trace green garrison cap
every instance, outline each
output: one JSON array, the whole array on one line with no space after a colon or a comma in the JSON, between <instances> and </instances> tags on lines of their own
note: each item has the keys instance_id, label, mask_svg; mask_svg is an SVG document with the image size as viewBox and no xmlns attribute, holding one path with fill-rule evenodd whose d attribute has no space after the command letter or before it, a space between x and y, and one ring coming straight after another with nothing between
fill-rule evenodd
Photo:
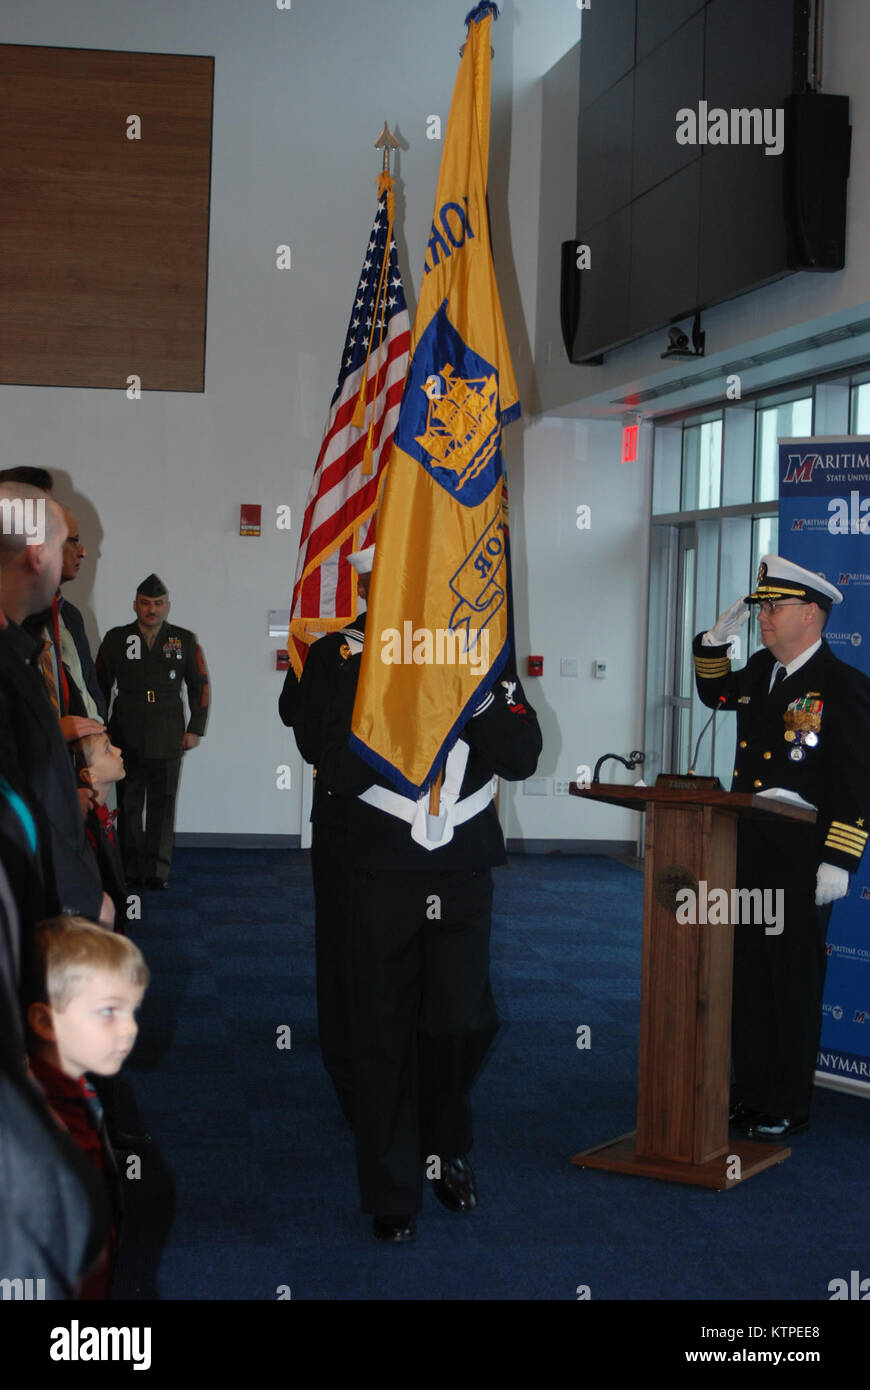
<instances>
[{"instance_id":1,"label":"green garrison cap","mask_svg":"<svg viewBox=\"0 0 870 1390\"><path fill-rule=\"evenodd\" d=\"M167 595L168 591L162 580L155 573L151 573L138 587L136 593L148 598L158 598Z\"/></svg>"}]
</instances>

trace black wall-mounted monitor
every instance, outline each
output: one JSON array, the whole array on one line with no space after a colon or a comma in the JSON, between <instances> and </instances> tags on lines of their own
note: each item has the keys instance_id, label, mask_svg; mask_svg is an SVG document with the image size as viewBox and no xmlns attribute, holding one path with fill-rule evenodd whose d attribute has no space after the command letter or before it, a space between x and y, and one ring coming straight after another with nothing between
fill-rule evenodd
<instances>
[{"instance_id":1,"label":"black wall-mounted monitor","mask_svg":"<svg viewBox=\"0 0 870 1390\"><path fill-rule=\"evenodd\" d=\"M577 241L589 251L564 265L574 284L563 283L563 306L573 296L568 349L572 361L583 362L709 306L761 286L801 268L838 269L844 264L845 195L849 156L848 99L807 94L810 0L609 0L585 10L581 45ZM822 253L811 227L795 225L822 199L827 223ZM811 163L820 146L831 156ZM819 199L812 198L812 179L818 180Z\"/></svg>"}]
</instances>

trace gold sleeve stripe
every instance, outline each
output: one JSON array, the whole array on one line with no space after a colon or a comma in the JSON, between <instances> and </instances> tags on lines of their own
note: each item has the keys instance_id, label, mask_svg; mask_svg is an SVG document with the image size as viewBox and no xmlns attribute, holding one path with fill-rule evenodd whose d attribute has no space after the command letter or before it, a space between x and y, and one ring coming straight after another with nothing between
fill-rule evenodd
<instances>
[{"instance_id":1,"label":"gold sleeve stripe","mask_svg":"<svg viewBox=\"0 0 870 1390\"><path fill-rule=\"evenodd\" d=\"M825 842L825 848L836 849L842 853L851 855L857 859L861 858L863 851L862 849L848 843L840 841L838 838L829 834Z\"/></svg>"},{"instance_id":2,"label":"gold sleeve stripe","mask_svg":"<svg viewBox=\"0 0 870 1390\"><path fill-rule=\"evenodd\" d=\"M694 655L695 670L701 678L719 678L730 673L731 665L729 657L704 658Z\"/></svg>"},{"instance_id":3,"label":"gold sleeve stripe","mask_svg":"<svg viewBox=\"0 0 870 1390\"><path fill-rule=\"evenodd\" d=\"M831 830L836 830L863 843L866 843L869 832L855 826L833 820L831 824Z\"/></svg>"}]
</instances>

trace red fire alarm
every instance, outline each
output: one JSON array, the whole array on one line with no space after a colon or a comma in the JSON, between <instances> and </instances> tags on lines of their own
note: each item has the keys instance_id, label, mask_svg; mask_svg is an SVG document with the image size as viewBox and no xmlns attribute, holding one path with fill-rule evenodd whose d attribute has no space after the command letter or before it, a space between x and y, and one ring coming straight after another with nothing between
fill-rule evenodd
<instances>
[{"instance_id":1,"label":"red fire alarm","mask_svg":"<svg viewBox=\"0 0 870 1390\"><path fill-rule=\"evenodd\" d=\"M622 434L622 454L621 461L624 463L637 462L637 447L638 425L624 427Z\"/></svg>"},{"instance_id":2,"label":"red fire alarm","mask_svg":"<svg viewBox=\"0 0 870 1390\"><path fill-rule=\"evenodd\" d=\"M261 506L253 504L240 504L240 516L239 535L244 536L261 536Z\"/></svg>"},{"instance_id":3,"label":"red fire alarm","mask_svg":"<svg viewBox=\"0 0 870 1390\"><path fill-rule=\"evenodd\" d=\"M527 659L527 674L530 676L542 676L543 672L543 656L539 655L530 655Z\"/></svg>"},{"instance_id":4,"label":"red fire alarm","mask_svg":"<svg viewBox=\"0 0 870 1390\"><path fill-rule=\"evenodd\" d=\"M290 659L288 650L276 650L276 670L281 671L285 671L289 669L290 665Z\"/></svg>"}]
</instances>

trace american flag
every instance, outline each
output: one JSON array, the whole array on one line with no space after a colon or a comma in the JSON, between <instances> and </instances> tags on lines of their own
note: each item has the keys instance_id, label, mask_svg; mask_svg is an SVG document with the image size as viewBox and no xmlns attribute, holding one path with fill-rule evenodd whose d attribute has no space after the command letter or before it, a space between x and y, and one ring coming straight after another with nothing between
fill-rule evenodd
<instances>
[{"instance_id":1,"label":"american flag","mask_svg":"<svg viewBox=\"0 0 870 1390\"><path fill-rule=\"evenodd\" d=\"M293 669L300 675L311 639L318 633L339 629L357 616L356 576L347 557L374 540L374 519L382 469L386 464L399 411L409 355L410 327L393 235L393 179L386 173L380 177L378 206L354 300L338 378L305 510L292 603L288 648Z\"/></svg>"}]
</instances>

